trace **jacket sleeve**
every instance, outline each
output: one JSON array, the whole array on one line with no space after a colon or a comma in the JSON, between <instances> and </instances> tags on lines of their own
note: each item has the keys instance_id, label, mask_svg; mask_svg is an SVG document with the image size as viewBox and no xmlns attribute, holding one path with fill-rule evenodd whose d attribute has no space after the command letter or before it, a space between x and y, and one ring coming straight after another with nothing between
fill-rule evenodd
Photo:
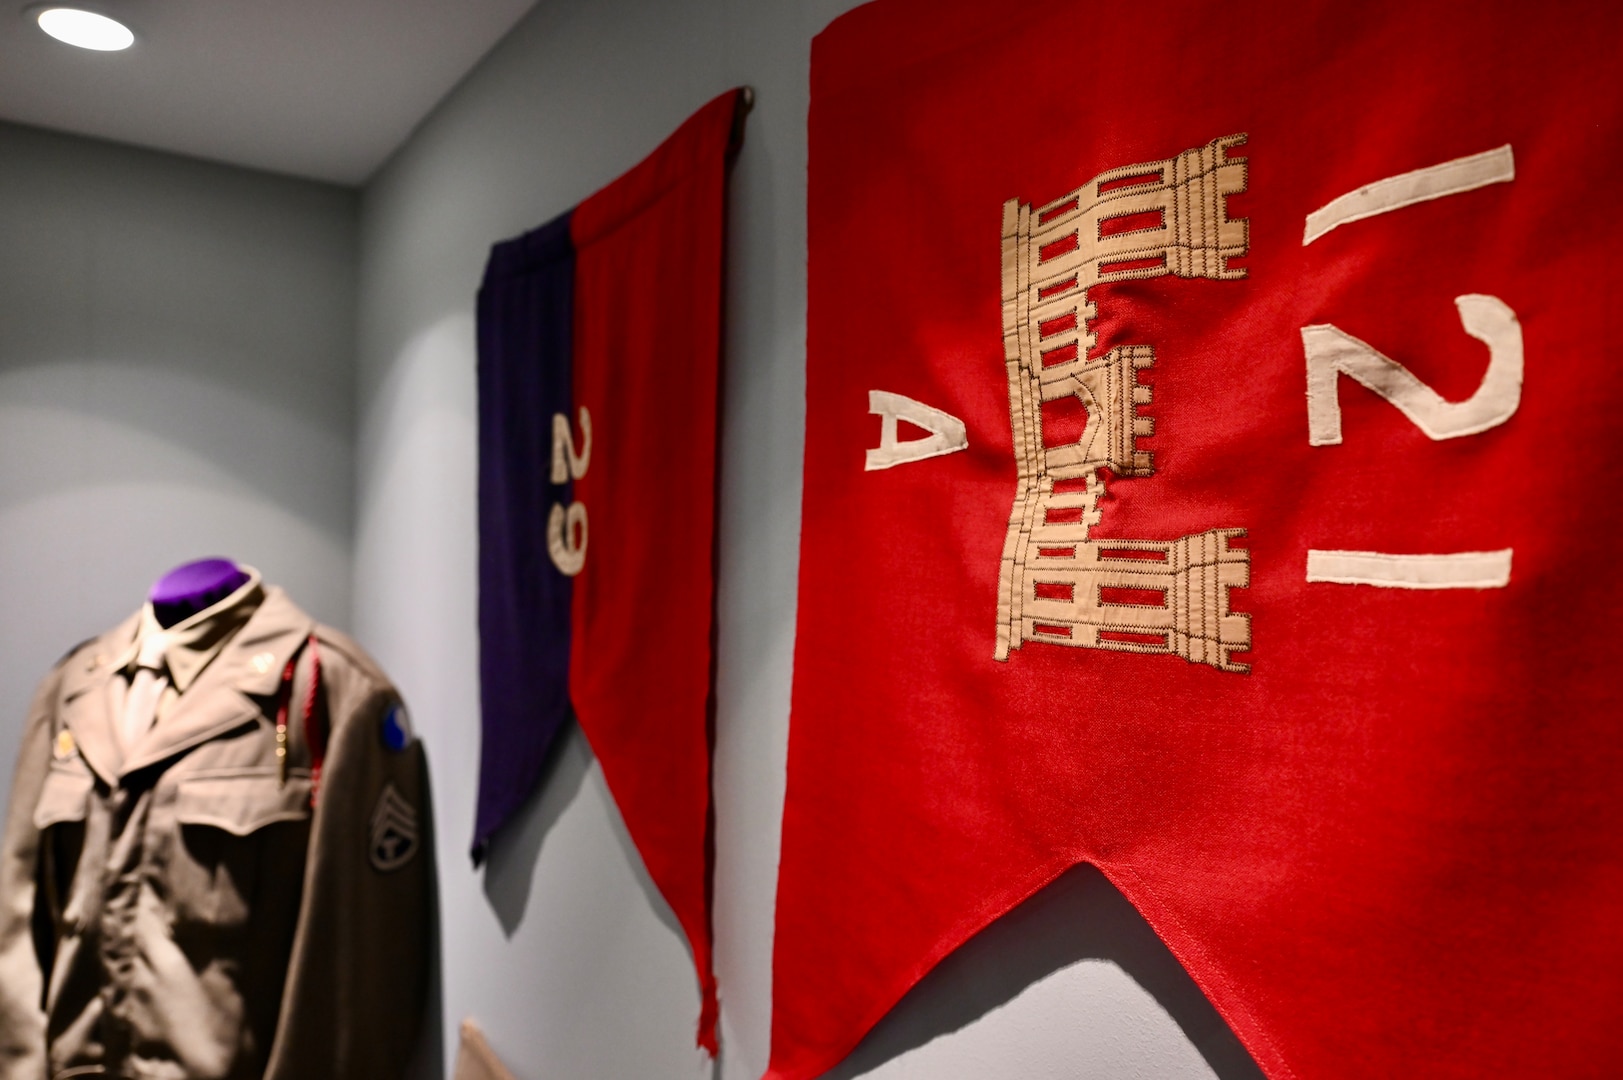
<instances>
[{"instance_id":1,"label":"jacket sleeve","mask_svg":"<svg viewBox=\"0 0 1623 1080\"><path fill-rule=\"evenodd\" d=\"M428 782L422 744L408 734L390 745L388 717L400 704L393 689L351 673L325 687L332 724L312 829L302 903L266 1080L398 1080L405 1070L421 1026L430 945L434 873Z\"/></svg>"},{"instance_id":2,"label":"jacket sleeve","mask_svg":"<svg viewBox=\"0 0 1623 1080\"><path fill-rule=\"evenodd\" d=\"M42 682L30 707L14 773L0 854L0 1080L34 1080L45 1075L45 1018L43 1002L45 980L35 939L37 869L40 832L34 825L34 811L51 762L51 711L59 681L59 668Z\"/></svg>"}]
</instances>

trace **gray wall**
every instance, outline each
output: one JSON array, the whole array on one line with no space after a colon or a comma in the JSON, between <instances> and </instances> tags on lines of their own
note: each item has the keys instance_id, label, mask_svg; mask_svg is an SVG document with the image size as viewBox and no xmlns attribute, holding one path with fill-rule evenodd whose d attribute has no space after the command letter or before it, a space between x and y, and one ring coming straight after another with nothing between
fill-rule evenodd
<instances>
[{"instance_id":1,"label":"gray wall","mask_svg":"<svg viewBox=\"0 0 1623 1080\"><path fill-rule=\"evenodd\" d=\"M719 610L716 933L723 1002L721 1078L756 1078L766 1065L770 1016L770 954L795 605L804 373L805 127L810 40L849 0L542 0L365 189L362 212L356 631L402 684L429 749L435 779L443 918L442 1054L454 1053L454 1025L471 1014L523 1078L657 1078L713 1075L691 1047L698 1002L686 948L630 845L588 750L577 735L564 746L545 790L479 876L467 862L477 771L474 295L488 245L550 219L635 163L699 105L731 85L753 84L759 95L732 183ZM1250 1060L1147 927L1096 871L1073 872L942 965L835 1075L956 1078L1256 1076Z\"/></svg>"},{"instance_id":2,"label":"gray wall","mask_svg":"<svg viewBox=\"0 0 1623 1080\"><path fill-rule=\"evenodd\" d=\"M349 618L353 504L355 255L358 198L353 192L0 123L0 686L0 786L8 785L21 717L36 680L71 646L136 610L152 582L173 564L218 553L255 565L320 618L346 625Z\"/></svg>"}]
</instances>

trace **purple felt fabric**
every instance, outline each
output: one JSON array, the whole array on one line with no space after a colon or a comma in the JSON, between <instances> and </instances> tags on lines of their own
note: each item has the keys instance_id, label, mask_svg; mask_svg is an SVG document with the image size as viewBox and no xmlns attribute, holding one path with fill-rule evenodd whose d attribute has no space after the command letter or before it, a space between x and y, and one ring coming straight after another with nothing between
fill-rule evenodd
<instances>
[{"instance_id":1,"label":"purple felt fabric","mask_svg":"<svg viewBox=\"0 0 1623 1080\"><path fill-rule=\"evenodd\" d=\"M571 212L547 224L493 247L478 299L479 518L480 528L479 604L482 720L481 769L472 856L476 865L483 860L489 842L537 787L552 743L571 714L569 683L572 583L549 559L546 532L549 507L572 502L573 480L554 485L550 477L552 416L573 416L571 388L575 253L570 234Z\"/></svg>"},{"instance_id":2,"label":"purple felt fabric","mask_svg":"<svg viewBox=\"0 0 1623 1080\"><path fill-rule=\"evenodd\" d=\"M229 596L249 580L250 575L232 561L219 558L208 558L183 564L167 573L152 586L148 596L159 624L165 627L173 626L191 615L204 610Z\"/></svg>"}]
</instances>

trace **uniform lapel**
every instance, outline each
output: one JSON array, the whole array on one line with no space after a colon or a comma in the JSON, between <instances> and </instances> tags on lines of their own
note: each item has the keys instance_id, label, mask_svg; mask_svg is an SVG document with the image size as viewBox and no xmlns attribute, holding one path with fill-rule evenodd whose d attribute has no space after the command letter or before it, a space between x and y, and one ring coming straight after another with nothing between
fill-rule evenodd
<instances>
[{"instance_id":1,"label":"uniform lapel","mask_svg":"<svg viewBox=\"0 0 1623 1080\"><path fill-rule=\"evenodd\" d=\"M277 692L284 667L313 629L312 620L295 606L279 588L267 587L265 598L249 620L177 700L171 710L141 738L120 768L123 776L166 759L234 729L261 714L254 697L269 697Z\"/></svg>"},{"instance_id":2,"label":"uniform lapel","mask_svg":"<svg viewBox=\"0 0 1623 1080\"><path fill-rule=\"evenodd\" d=\"M64 672L60 716L87 765L108 784L115 784L122 768L123 755L114 730L114 720L110 713L109 683L120 665L120 658L128 652L139 622L139 613L96 640L91 648L80 651Z\"/></svg>"}]
</instances>

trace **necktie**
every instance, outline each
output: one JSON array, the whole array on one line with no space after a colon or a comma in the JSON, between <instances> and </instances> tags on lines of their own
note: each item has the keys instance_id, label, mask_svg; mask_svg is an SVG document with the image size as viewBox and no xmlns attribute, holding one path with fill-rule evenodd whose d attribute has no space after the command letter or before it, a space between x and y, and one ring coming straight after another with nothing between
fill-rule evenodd
<instances>
[{"instance_id":1,"label":"necktie","mask_svg":"<svg viewBox=\"0 0 1623 1080\"><path fill-rule=\"evenodd\" d=\"M143 639L136 663L136 670L130 682L121 719L120 735L126 749L132 747L154 723L161 697L168 684L164 654L167 642L164 634L150 634Z\"/></svg>"}]
</instances>

